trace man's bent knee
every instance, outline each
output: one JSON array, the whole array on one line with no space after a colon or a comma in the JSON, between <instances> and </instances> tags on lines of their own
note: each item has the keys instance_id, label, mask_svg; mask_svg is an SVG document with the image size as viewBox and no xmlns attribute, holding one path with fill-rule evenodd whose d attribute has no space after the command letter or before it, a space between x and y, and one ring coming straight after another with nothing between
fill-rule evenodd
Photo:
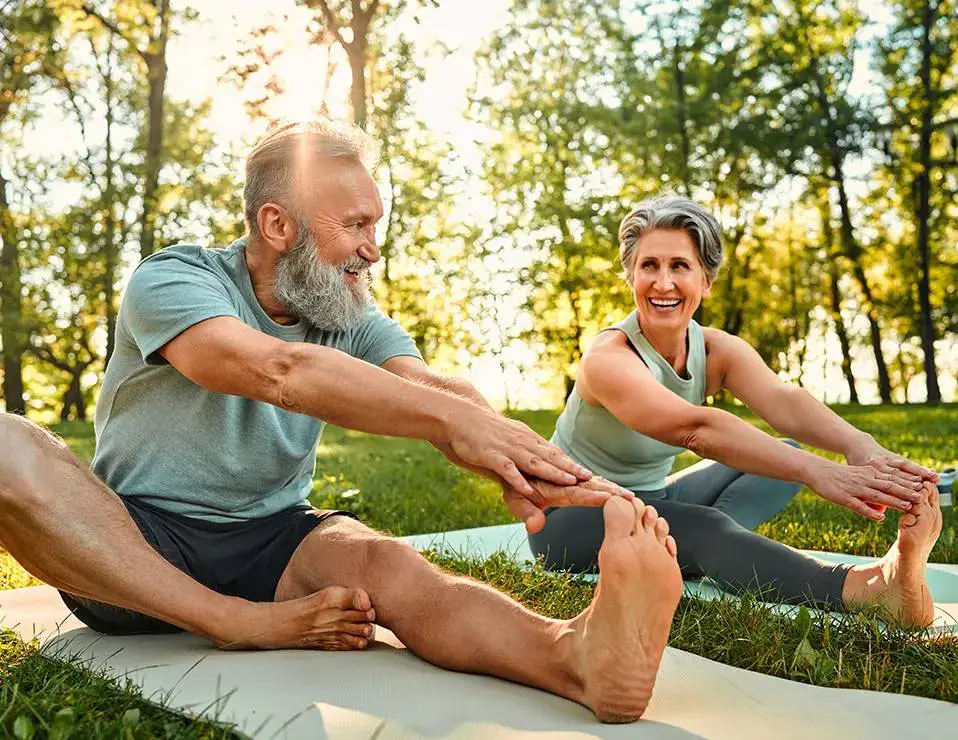
<instances>
[{"instance_id":1,"label":"man's bent knee","mask_svg":"<svg viewBox=\"0 0 958 740\"><path fill-rule=\"evenodd\" d=\"M64 443L42 427L20 416L2 412L0 416L0 450L4 451L0 459L0 498L16 497L18 501L37 494L37 487L33 482L42 465L56 459L63 461L71 461L75 459Z\"/></svg>"}]
</instances>

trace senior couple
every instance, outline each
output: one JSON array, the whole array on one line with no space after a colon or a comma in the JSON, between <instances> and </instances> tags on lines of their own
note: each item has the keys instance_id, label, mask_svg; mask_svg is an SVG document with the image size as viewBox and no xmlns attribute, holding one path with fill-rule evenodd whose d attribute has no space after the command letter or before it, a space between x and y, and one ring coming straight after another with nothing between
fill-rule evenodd
<instances>
[{"instance_id":1,"label":"senior couple","mask_svg":"<svg viewBox=\"0 0 958 740\"><path fill-rule=\"evenodd\" d=\"M757 586L785 601L842 610L879 605L889 620L920 629L933 619L924 566L941 527L934 473L883 448L800 390L782 383L743 340L697 324L691 316L707 295L723 258L719 226L710 214L688 199L662 198L640 203L622 220L618 250L635 305L622 306L623 319L600 334L585 357L551 443L493 411L470 383L430 372L409 336L371 304L368 268L380 258L374 230L384 208L369 170L375 143L358 129L322 120L274 127L247 159L244 191L247 237L223 249L176 245L141 262L126 288L96 413L97 448L91 471L45 430L19 417L0 415L0 544L34 575L59 589L68 607L90 628L113 635L189 630L226 649L295 647L347 650L367 647L375 623L391 629L417 656L448 669L494 675L547 690L585 705L603 722L624 722L643 716L682 588L682 574L709 576L731 591ZM453 463L498 481L508 508L525 523L533 549L552 567L601 573L593 602L569 621L541 617L485 584L444 573L398 540L383 536L344 512L315 510L308 502L320 434L326 422L371 433L429 440ZM882 506L900 511L898 540L881 561L852 567L824 563L751 531L784 507L801 485L873 522L883 519ZM724 387L785 436L845 455L846 464L831 463L702 402ZM670 477L674 455L686 448L706 460Z\"/></svg>"}]
</instances>

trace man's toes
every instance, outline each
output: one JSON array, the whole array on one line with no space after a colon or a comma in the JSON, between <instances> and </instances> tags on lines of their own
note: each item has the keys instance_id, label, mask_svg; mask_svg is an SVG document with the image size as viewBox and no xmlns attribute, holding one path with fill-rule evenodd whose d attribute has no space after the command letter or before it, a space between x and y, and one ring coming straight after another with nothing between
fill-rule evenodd
<instances>
[{"instance_id":1,"label":"man's toes","mask_svg":"<svg viewBox=\"0 0 958 740\"><path fill-rule=\"evenodd\" d=\"M373 626L369 623L358 623L344 622L339 625L339 630L348 635L354 635L360 637L369 638L373 632Z\"/></svg>"},{"instance_id":2,"label":"man's toes","mask_svg":"<svg viewBox=\"0 0 958 740\"><path fill-rule=\"evenodd\" d=\"M375 610L371 609L365 611L351 610L345 610L339 618L344 621L356 623L373 622L375 621Z\"/></svg>"},{"instance_id":3,"label":"man's toes","mask_svg":"<svg viewBox=\"0 0 958 740\"><path fill-rule=\"evenodd\" d=\"M652 531L658 518L657 510L652 505L647 505L642 519L642 526L648 531Z\"/></svg>"},{"instance_id":4,"label":"man's toes","mask_svg":"<svg viewBox=\"0 0 958 740\"><path fill-rule=\"evenodd\" d=\"M352 590L352 600L351 605L355 610L364 611L371 609L371 601L367 593L362 588L356 588Z\"/></svg>"},{"instance_id":5,"label":"man's toes","mask_svg":"<svg viewBox=\"0 0 958 740\"><path fill-rule=\"evenodd\" d=\"M615 539L627 537L631 535L634 529L635 519L633 505L630 501L620 497L612 497L604 504L603 511L605 530L605 537Z\"/></svg>"},{"instance_id":6,"label":"man's toes","mask_svg":"<svg viewBox=\"0 0 958 740\"><path fill-rule=\"evenodd\" d=\"M664 544L665 539L670 530L669 525L666 519L660 517L656 520L654 529L657 539Z\"/></svg>"},{"instance_id":7,"label":"man's toes","mask_svg":"<svg viewBox=\"0 0 958 740\"><path fill-rule=\"evenodd\" d=\"M342 636L343 641L352 649L357 649L362 650L369 646L369 640L365 637L346 634Z\"/></svg>"}]
</instances>

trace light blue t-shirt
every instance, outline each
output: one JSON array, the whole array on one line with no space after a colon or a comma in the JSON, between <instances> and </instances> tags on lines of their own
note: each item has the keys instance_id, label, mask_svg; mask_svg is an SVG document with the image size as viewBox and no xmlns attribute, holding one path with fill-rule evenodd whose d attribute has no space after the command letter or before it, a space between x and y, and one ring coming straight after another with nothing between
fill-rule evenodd
<instances>
[{"instance_id":1,"label":"light blue t-shirt","mask_svg":"<svg viewBox=\"0 0 958 740\"><path fill-rule=\"evenodd\" d=\"M576 461L598 474L634 492L659 491L665 487L665 480L673 465L675 456L683 450L637 432L624 424L604 407L584 402L575 386L557 423L552 441ZM627 318L611 327L626 334L631 345L660 384L690 403L700 405L704 402L706 385L706 358L704 336L699 324L691 319L687 333L688 358L686 378L679 376L667 361L658 353L641 332L635 310Z\"/></svg>"},{"instance_id":2,"label":"light blue t-shirt","mask_svg":"<svg viewBox=\"0 0 958 740\"><path fill-rule=\"evenodd\" d=\"M115 349L106 371L95 415L96 453L91 467L96 475L120 495L135 497L165 510L220 523L266 516L302 502L309 496L323 421L259 401L213 392L193 383L166 362L157 351L190 326L213 317L230 316L279 339L329 346L377 366L396 356L421 357L412 339L394 322L371 305L358 329L326 333L299 322L291 326L273 323L255 297L246 262L244 239L223 250L184 245L167 248L144 260L135 271L126 290L118 316Z\"/></svg>"}]
</instances>

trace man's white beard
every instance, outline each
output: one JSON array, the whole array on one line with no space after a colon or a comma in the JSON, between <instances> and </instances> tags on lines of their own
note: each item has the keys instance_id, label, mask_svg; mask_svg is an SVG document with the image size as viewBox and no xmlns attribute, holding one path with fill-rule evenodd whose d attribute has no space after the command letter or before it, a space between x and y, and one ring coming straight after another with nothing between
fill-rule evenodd
<instances>
[{"instance_id":1,"label":"man's white beard","mask_svg":"<svg viewBox=\"0 0 958 740\"><path fill-rule=\"evenodd\" d=\"M294 316L323 331L340 331L358 327L371 301L368 261L354 257L342 265L334 265L321 261L314 236L305 221L297 220L298 234L296 242L282 255L277 266L275 296ZM345 265L359 272L353 287L346 283Z\"/></svg>"}]
</instances>

